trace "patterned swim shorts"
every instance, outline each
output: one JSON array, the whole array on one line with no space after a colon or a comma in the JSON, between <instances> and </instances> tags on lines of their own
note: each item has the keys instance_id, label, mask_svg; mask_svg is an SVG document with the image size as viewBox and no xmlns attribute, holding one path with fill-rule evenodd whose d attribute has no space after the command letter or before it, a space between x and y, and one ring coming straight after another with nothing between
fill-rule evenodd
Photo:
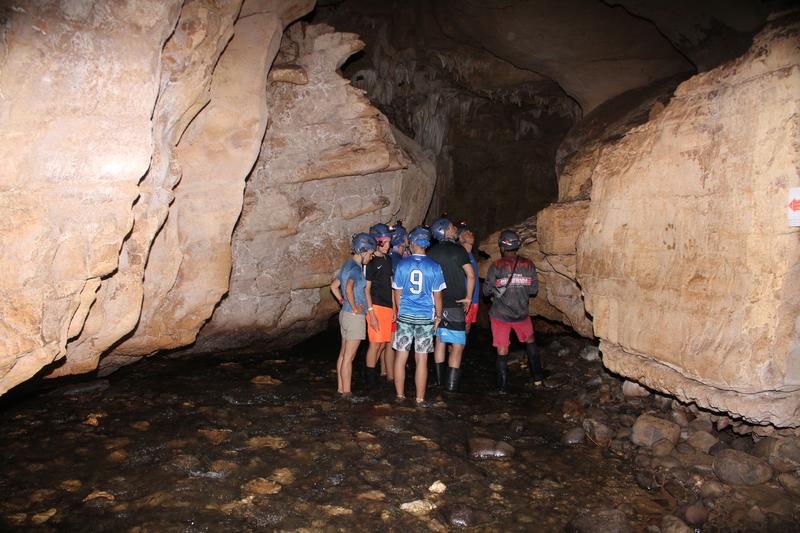
<instances>
[{"instance_id":1,"label":"patterned swim shorts","mask_svg":"<svg viewBox=\"0 0 800 533\"><path fill-rule=\"evenodd\" d=\"M433 351L434 345L434 324L432 321L411 317L400 316L397 320L397 329L394 336L393 347L396 351L407 352L411 351L412 345L416 353L428 353Z\"/></svg>"}]
</instances>

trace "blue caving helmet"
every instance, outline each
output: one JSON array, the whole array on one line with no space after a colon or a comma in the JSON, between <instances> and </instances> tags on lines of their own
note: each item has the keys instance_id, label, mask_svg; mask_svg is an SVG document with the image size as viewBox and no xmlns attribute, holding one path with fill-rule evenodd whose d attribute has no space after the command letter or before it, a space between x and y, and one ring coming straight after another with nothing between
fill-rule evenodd
<instances>
[{"instance_id":1,"label":"blue caving helmet","mask_svg":"<svg viewBox=\"0 0 800 533\"><path fill-rule=\"evenodd\" d=\"M392 236L391 245L394 247L398 246L404 243L408 235L407 230L403 227L402 223L398 221L398 223L394 226Z\"/></svg>"},{"instance_id":2,"label":"blue caving helmet","mask_svg":"<svg viewBox=\"0 0 800 533\"><path fill-rule=\"evenodd\" d=\"M356 233L352 239L352 248L355 253L363 253L376 250L377 246L376 240L370 235L366 233Z\"/></svg>"},{"instance_id":3,"label":"blue caving helmet","mask_svg":"<svg viewBox=\"0 0 800 533\"><path fill-rule=\"evenodd\" d=\"M409 235L409 241L412 243L425 248L431 246L432 234L430 230L422 226L417 226Z\"/></svg>"},{"instance_id":4,"label":"blue caving helmet","mask_svg":"<svg viewBox=\"0 0 800 533\"><path fill-rule=\"evenodd\" d=\"M369 234L376 239L387 239L393 237L392 232L388 225L381 223L373 225L369 230Z\"/></svg>"},{"instance_id":5,"label":"blue caving helmet","mask_svg":"<svg viewBox=\"0 0 800 533\"><path fill-rule=\"evenodd\" d=\"M431 224L431 230L433 237L440 241L444 240L446 231L450 227L451 223L447 218L439 218Z\"/></svg>"}]
</instances>

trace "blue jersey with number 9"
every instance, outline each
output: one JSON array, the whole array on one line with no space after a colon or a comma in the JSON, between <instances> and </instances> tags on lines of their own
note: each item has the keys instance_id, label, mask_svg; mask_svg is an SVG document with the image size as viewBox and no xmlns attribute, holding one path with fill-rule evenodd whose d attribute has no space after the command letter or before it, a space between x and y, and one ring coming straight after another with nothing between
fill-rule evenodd
<instances>
[{"instance_id":1,"label":"blue jersey with number 9","mask_svg":"<svg viewBox=\"0 0 800 533\"><path fill-rule=\"evenodd\" d=\"M435 316L433 293L444 290L446 286L441 266L433 260L423 255L413 255L400 261L395 271L392 285L394 289L403 289L399 305L398 315L410 316L424 318L433 320Z\"/></svg>"}]
</instances>

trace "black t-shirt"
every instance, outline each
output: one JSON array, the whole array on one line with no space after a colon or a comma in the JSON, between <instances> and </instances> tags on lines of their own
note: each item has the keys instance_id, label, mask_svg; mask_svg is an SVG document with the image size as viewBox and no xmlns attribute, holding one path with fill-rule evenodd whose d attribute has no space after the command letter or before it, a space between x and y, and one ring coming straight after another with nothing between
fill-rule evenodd
<instances>
[{"instance_id":1,"label":"black t-shirt","mask_svg":"<svg viewBox=\"0 0 800 533\"><path fill-rule=\"evenodd\" d=\"M391 287L392 267L392 261L388 255L380 256L375 255L372 259L366 266L366 279L371 282L370 294L373 305L388 307L392 307L392 291Z\"/></svg>"},{"instance_id":2,"label":"black t-shirt","mask_svg":"<svg viewBox=\"0 0 800 533\"><path fill-rule=\"evenodd\" d=\"M457 301L466 297L467 292L465 272L463 268L464 265L471 265L468 253L462 246L451 241L441 241L427 251L427 256L439 263L443 271L445 282L447 286L443 294L443 303L444 307L458 307Z\"/></svg>"}]
</instances>

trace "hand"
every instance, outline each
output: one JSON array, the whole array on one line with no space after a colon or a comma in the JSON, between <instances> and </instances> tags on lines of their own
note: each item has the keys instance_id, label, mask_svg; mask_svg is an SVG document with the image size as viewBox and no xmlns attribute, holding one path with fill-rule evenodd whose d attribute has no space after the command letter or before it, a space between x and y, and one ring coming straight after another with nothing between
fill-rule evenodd
<instances>
[{"instance_id":1,"label":"hand","mask_svg":"<svg viewBox=\"0 0 800 533\"><path fill-rule=\"evenodd\" d=\"M368 315L368 319L370 326L373 330L379 330L379 322L375 313L374 310L373 311L369 311Z\"/></svg>"},{"instance_id":2,"label":"hand","mask_svg":"<svg viewBox=\"0 0 800 533\"><path fill-rule=\"evenodd\" d=\"M392 312L392 321L393 323L397 322L397 313L395 309L393 309Z\"/></svg>"},{"instance_id":3,"label":"hand","mask_svg":"<svg viewBox=\"0 0 800 533\"><path fill-rule=\"evenodd\" d=\"M434 331L435 333L437 329L438 331L438 328L441 322L441 317L437 316L436 316L434 320Z\"/></svg>"},{"instance_id":4,"label":"hand","mask_svg":"<svg viewBox=\"0 0 800 533\"><path fill-rule=\"evenodd\" d=\"M464 312L467 313L471 304L471 300L466 298L458 300L455 302L461 304L464 309Z\"/></svg>"},{"instance_id":5,"label":"hand","mask_svg":"<svg viewBox=\"0 0 800 533\"><path fill-rule=\"evenodd\" d=\"M353 308L353 314L358 315L362 314L363 310L363 304L359 304Z\"/></svg>"}]
</instances>

